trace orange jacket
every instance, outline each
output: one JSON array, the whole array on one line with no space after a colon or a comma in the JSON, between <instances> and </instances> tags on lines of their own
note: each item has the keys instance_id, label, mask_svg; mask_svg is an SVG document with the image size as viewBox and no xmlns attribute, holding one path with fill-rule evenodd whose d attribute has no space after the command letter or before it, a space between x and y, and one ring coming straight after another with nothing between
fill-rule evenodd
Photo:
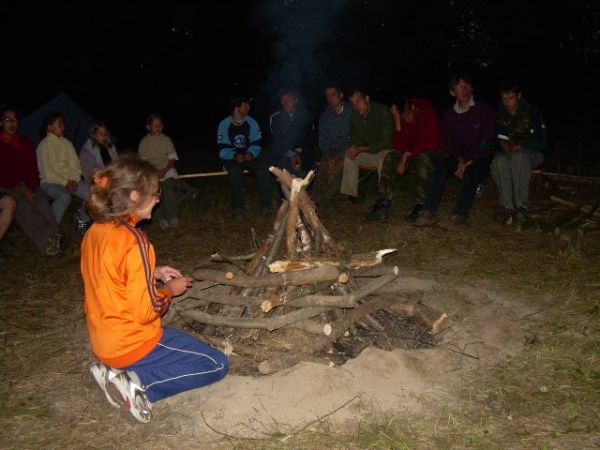
<instances>
[{"instance_id":1,"label":"orange jacket","mask_svg":"<svg viewBox=\"0 0 600 450\"><path fill-rule=\"evenodd\" d=\"M171 292L165 288L158 291L154 278L155 258L154 249L145 234L135 227L140 218L134 215L129 223L121 225L114 223L94 223L84 237L81 250L81 269L85 290L85 310L92 348L97 357L107 365L118 368L130 365L138 361L152 351L162 337L161 316L167 311L171 298Z\"/></svg>"}]
</instances>

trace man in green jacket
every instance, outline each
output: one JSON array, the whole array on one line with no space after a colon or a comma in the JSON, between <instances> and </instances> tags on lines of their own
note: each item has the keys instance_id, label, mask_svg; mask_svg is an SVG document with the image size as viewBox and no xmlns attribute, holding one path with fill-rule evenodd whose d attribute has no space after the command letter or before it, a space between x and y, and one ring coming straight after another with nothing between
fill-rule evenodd
<instances>
[{"instance_id":1,"label":"man in green jacket","mask_svg":"<svg viewBox=\"0 0 600 450\"><path fill-rule=\"evenodd\" d=\"M360 166L376 166L380 178L385 156L392 150L393 120L389 107L380 103L372 102L366 90L360 89L355 89L349 92L349 98L354 110L350 120L350 147L346 152L344 161L343 174L340 191L343 194L349 196L350 201L356 204L358 195L359 170ZM375 205L375 208L389 210L391 206L391 201L386 199L387 205Z\"/></svg>"},{"instance_id":2,"label":"man in green jacket","mask_svg":"<svg viewBox=\"0 0 600 450\"><path fill-rule=\"evenodd\" d=\"M544 160L542 152L546 144L546 133L544 119L538 108L523 98L521 88L517 83L503 83L500 87L501 100L496 115L496 125L500 149L495 155L491 165L493 177L498 188L502 209L494 216L498 222L509 224L515 219L522 221L527 220L529 216L527 204L531 174L531 170L539 166Z\"/></svg>"}]
</instances>

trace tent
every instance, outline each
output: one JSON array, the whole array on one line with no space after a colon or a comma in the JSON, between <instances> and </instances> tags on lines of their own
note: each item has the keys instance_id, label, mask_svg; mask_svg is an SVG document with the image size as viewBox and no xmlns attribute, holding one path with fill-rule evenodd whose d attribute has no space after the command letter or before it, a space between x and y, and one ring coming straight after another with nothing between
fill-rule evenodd
<instances>
[{"instance_id":1,"label":"tent","mask_svg":"<svg viewBox=\"0 0 600 450\"><path fill-rule=\"evenodd\" d=\"M65 132L65 137L71 141L78 152L89 137L89 129L95 119L79 106L66 93L62 92L55 97L20 120L19 132L26 135L37 145L43 137L40 133L44 116L49 112L54 111L59 112L64 115L66 127Z\"/></svg>"}]
</instances>

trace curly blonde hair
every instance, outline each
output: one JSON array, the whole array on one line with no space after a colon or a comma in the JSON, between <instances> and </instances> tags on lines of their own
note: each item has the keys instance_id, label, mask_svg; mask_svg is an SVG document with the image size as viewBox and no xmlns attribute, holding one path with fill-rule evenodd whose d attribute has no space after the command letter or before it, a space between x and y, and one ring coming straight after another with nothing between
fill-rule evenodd
<instances>
[{"instance_id":1,"label":"curly blonde hair","mask_svg":"<svg viewBox=\"0 0 600 450\"><path fill-rule=\"evenodd\" d=\"M134 211L141 207L158 188L159 184L159 171L148 162L132 154L126 154L109 164L106 168L94 172L90 178L94 183L90 188L84 206L95 222L104 223L114 221L118 223L125 223ZM140 195L136 202L131 200L130 195L132 191L137 191Z\"/></svg>"}]
</instances>

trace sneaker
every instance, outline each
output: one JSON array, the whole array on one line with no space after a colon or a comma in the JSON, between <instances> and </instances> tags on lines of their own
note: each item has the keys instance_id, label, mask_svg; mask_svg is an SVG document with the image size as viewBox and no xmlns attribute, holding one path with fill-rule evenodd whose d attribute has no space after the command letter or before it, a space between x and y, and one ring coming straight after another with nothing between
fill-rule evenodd
<instances>
[{"instance_id":1,"label":"sneaker","mask_svg":"<svg viewBox=\"0 0 600 450\"><path fill-rule=\"evenodd\" d=\"M91 224L91 222L92 221L83 219L76 215L75 220L75 227L79 235L83 237L85 235Z\"/></svg>"},{"instance_id":2,"label":"sneaker","mask_svg":"<svg viewBox=\"0 0 600 450\"><path fill-rule=\"evenodd\" d=\"M514 209L504 207L496 213L494 217L494 220L498 222L503 224L510 225L512 224L515 213Z\"/></svg>"},{"instance_id":3,"label":"sneaker","mask_svg":"<svg viewBox=\"0 0 600 450\"><path fill-rule=\"evenodd\" d=\"M485 192L485 187L482 183L478 184L476 188L475 197L478 198Z\"/></svg>"},{"instance_id":4,"label":"sneaker","mask_svg":"<svg viewBox=\"0 0 600 450\"><path fill-rule=\"evenodd\" d=\"M170 225L168 221L164 219L159 221L159 227L163 230L165 230L170 227Z\"/></svg>"},{"instance_id":5,"label":"sneaker","mask_svg":"<svg viewBox=\"0 0 600 450\"><path fill-rule=\"evenodd\" d=\"M375 221L384 220L388 218L390 214L391 210L391 200L379 199L375 204L372 209L372 210L366 217L367 220Z\"/></svg>"},{"instance_id":6,"label":"sneaker","mask_svg":"<svg viewBox=\"0 0 600 450\"><path fill-rule=\"evenodd\" d=\"M110 368L102 363L98 363L93 365L90 371L92 375L105 394L107 399L112 406L119 407L125 411L129 411L136 420L142 423L149 423L152 417L152 405L147 398L144 387L136 373L131 371L126 371Z\"/></svg>"},{"instance_id":7,"label":"sneaker","mask_svg":"<svg viewBox=\"0 0 600 450\"><path fill-rule=\"evenodd\" d=\"M453 214L450 219L450 223L457 226L464 225L466 222L466 217L462 215L458 214Z\"/></svg>"},{"instance_id":8,"label":"sneaker","mask_svg":"<svg viewBox=\"0 0 600 450\"><path fill-rule=\"evenodd\" d=\"M169 221L170 228L171 227L179 227L179 219L177 218L171 218Z\"/></svg>"},{"instance_id":9,"label":"sneaker","mask_svg":"<svg viewBox=\"0 0 600 450\"><path fill-rule=\"evenodd\" d=\"M424 210L414 223L418 226L431 226L436 224L437 220L435 216L431 211L425 210Z\"/></svg>"},{"instance_id":10,"label":"sneaker","mask_svg":"<svg viewBox=\"0 0 600 450\"><path fill-rule=\"evenodd\" d=\"M405 215L405 220L409 221L414 223L419 217L425 213L424 206L423 204L416 204L412 209L410 213L406 216Z\"/></svg>"},{"instance_id":11,"label":"sneaker","mask_svg":"<svg viewBox=\"0 0 600 450\"><path fill-rule=\"evenodd\" d=\"M110 405L114 407L119 408L121 404L117 399L113 398L108 388L108 384L110 379L114 378L120 371L111 368L101 363L96 363L91 366L90 370L90 374L104 393Z\"/></svg>"}]
</instances>

